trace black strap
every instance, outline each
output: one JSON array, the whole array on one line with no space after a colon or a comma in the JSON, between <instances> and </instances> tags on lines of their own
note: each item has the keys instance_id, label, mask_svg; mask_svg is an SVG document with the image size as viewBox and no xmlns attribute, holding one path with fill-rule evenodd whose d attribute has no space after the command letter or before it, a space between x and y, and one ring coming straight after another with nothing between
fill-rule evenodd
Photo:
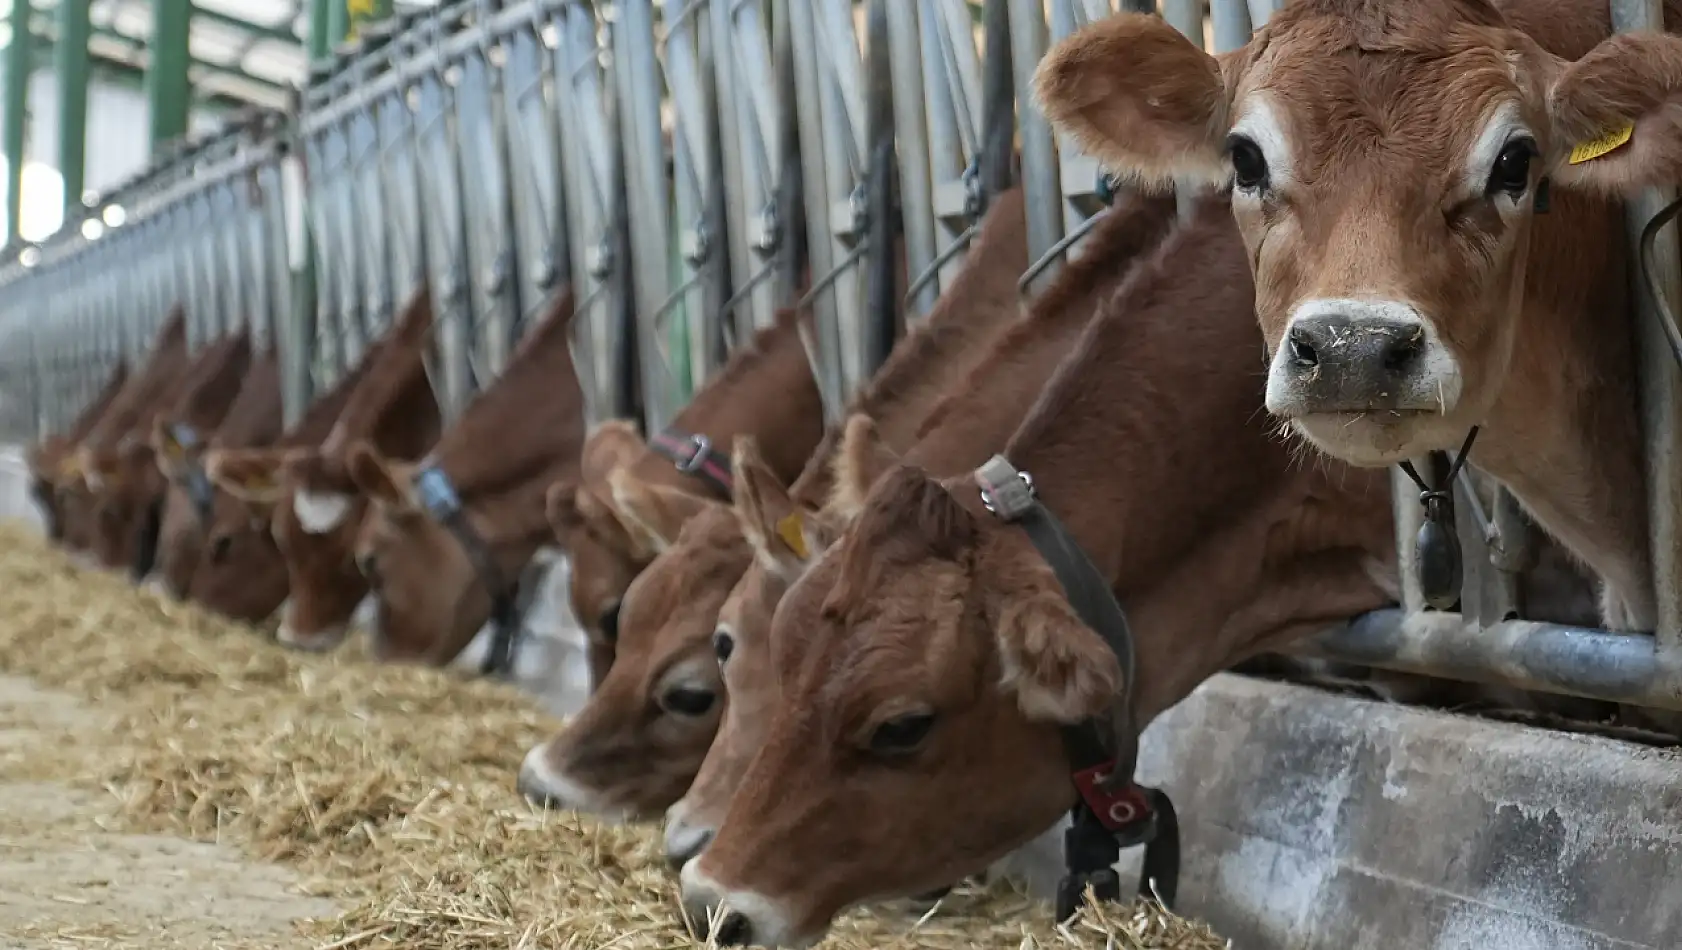
<instances>
[{"instance_id":1,"label":"black strap","mask_svg":"<svg viewBox=\"0 0 1682 950\"><path fill-rule=\"evenodd\" d=\"M1030 474L1019 471L1001 456L996 456L974 473L985 507L997 517L1022 528L1062 585L1070 605L1087 625L1102 636L1120 663L1123 675L1122 698L1105 724L1089 721L1063 728L1063 738L1078 796L1065 837L1066 874L1058 888L1057 911L1059 920L1069 919L1083 904L1088 888L1100 901L1120 901L1122 888L1113 867L1122 849L1142 845L1146 852L1138 893L1172 906L1177 892L1180 852L1177 816L1166 793L1138 785L1134 778L1138 754L1139 731L1133 706L1135 673L1133 638L1125 614L1106 579L1054 514L1038 500Z\"/></svg>"},{"instance_id":2,"label":"black strap","mask_svg":"<svg viewBox=\"0 0 1682 950\"><path fill-rule=\"evenodd\" d=\"M1420 490L1420 500L1424 516L1415 541L1415 567L1423 599L1430 608L1442 611L1450 610L1461 597L1463 572L1463 558L1455 525L1452 498L1454 481L1463 469L1479 430L1475 425L1469 430L1458 453L1451 462L1441 488L1432 488L1409 461L1404 459L1398 465ZM1434 459L1446 453L1431 452Z\"/></svg>"},{"instance_id":3,"label":"black strap","mask_svg":"<svg viewBox=\"0 0 1682 950\"><path fill-rule=\"evenodd\" d=\"M447 474L435 466L425 465L414 475L413 484L419 494L422 508L436 521L449 530L462 547L491 598L492 605L493 643L481 665L481 674L512 674L514 656L523 627L519 599L519 583L509 585L486 543L469 522L457 493Z\"/></svg>"},{"instance_id":4,"label":"black strap","mask_svg":"<svg viewBox=\"0 0 1682 950\"><path fill-rule=\"evenodd\" d=\"M202 526L207 529L212 525L214 514L214 487L199 459L189 454L184 454L183 488ZM193 427L184 423L175 423L170 426L171 437L187 452L202 445L202 439Z\"/></svg>"},{"instance_id":5,"label":"black strap","mask_svg":"<svg viewBox=\"0 0 1682 950\"><path fill-rule=\"evenodd\" d=\"M733 496L733 476L728 452L718 452L708 437L700 434L687 434L670 427L649 441L651 449L671 461L680 472L697 478L706 483L727 500Z\"/></svg>"}]
</instances>

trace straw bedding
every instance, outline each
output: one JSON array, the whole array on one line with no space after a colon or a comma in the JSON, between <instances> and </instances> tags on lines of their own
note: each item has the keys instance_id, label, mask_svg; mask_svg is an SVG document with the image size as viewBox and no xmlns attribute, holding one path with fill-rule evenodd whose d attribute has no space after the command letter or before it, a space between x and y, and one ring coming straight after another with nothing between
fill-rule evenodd
<instances>
[{"instance_id":1,"label":"straw bedding","mask_svg":"<svg viewBox=\"0 0 1682 950\"><path fill-rule=\"evenodd\" d=\"M306 890L351 908L339 918L307 922L292 945L323 948L400 947L445 950L540 947L660 950L693 946L680 920L674 877L659 856L656 827L608 827L568 813L545 813L527 806L512 789L522 752L559 727L511 687L428 670L367 664L354 645L331 657L305 656L277 648L250 630L136 589L121 578L80 571L24 529L0 527L0 667L84 695L110 722L107 747L66 750L45 767L117 796L128 829L235 843L257 857L286 863L303 874ZM921 921L899 906L849 914L824 946L839 950L922 947L1112 947L1121 950L1211 950L1228 945L1206 929L1148 905L1091 912L1066 929L1052 926L1046 907L998 886L956 893Z\"/></svg>"}]
</instances>

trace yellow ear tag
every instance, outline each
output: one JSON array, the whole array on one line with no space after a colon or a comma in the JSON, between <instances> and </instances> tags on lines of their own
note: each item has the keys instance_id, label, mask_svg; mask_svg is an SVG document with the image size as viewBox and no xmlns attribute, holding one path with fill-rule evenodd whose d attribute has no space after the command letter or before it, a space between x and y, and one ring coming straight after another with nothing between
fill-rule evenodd
<instances>
[{"instance_id":1,"label":"yellow ear tag","mask_svg":"<svg viewBox=\"0 0 1682 950\"><path fill-rule=\"evenodd\" d=\"M1635 127L1631 124L1620 129L1612 131L1592 140L1576 145L1569 154L1568 163L1573 165L1582 163L1601 157L1621 147L1630 141Z\"/></svg>"},{"instance_id":2,"label":"yellow ear tag","mask_svg":"<svg viewBox=\"0 0 1682 950\"><path fill-rule=\"evenodd\" d=\"M798 558L805 559L808 555L802 528L802 520L799 512L794 512L779 520L776 525L777 533L788 545Z\"/></svg>"}]
</instances>

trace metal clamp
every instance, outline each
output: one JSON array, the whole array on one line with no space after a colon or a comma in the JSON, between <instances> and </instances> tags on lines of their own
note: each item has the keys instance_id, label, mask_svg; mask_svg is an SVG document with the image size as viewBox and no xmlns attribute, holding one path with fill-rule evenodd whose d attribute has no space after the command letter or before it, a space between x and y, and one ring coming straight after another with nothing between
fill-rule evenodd
<instances>
[{"instance_id":1,"label":"metal clamp","mask_svg":"<svg viewBox=\"0 0 1682 950\"><path fill-rule=\"evenodd\" d=\"M1001 455L995 455L975 472L974 477L979 487L982 504L988 512L1007 522L1015 521L1037 504L1037 496L1031 475L1017 469Z\"/></svg>"},{"instance_id":2,"label":"metal clamp","mask_svg":"<svg viewBox=\"0 0 1682 950\"><path fill-rule=\"evenodd\" d=\"M709 438L704 435L697 434L689 437L689 443L694 447L694 451L687 460L678 461L674 463L677 470L685 474L694 474L704 466L712 454L712 444Z\"/></svg>"},{"instance_id":3,"label":"metal clamp","mask_svg":"<svg viewBox=\"0 0 1682 950\"><path fill-rule=\"evenodd\" d=\"M422 508L436 520L443 521L454 516L460 512L462 507L459 497L447 474L438 468L430 466L418 472L413 479L413 484L419 494Z\"/></svg>"}]
</instances>

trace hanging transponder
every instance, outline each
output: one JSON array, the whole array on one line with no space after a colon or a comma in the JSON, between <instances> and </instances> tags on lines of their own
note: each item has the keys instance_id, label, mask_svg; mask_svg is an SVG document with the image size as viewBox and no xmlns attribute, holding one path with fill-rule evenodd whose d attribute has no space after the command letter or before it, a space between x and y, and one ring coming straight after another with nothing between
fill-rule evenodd
<instances>
[{"instance_id":1,"label":"hanging transponder","mask_svg":"<svg viewBox=\"0 0 1682 950\"><path fill-rule=\"evenodd\" d=\"M1463 558L1454 522L1453 510L1447 491L1429 491L1420 494L1425 516L1416 536L1414 557L1416 573L1424 602L1431 608L1441 611L1451 610L1460 598L1463 581Z\"/></svg>"}]
</instances>

